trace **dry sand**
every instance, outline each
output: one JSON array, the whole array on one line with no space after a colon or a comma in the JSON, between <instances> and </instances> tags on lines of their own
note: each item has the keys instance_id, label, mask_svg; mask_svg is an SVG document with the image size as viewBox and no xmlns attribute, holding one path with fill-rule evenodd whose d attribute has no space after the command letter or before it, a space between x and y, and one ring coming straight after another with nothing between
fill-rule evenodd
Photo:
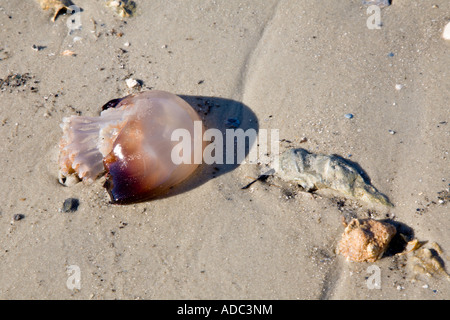
<instances>
[{"instance_id":1,"label":"dry sand","mask_svg":"<svg viewBox=\"0 0 450 320\"><path fill-rule=\"evenodd\" d=\"M359 0L272 1L137 1L136 15L122 21L100 0L74 0L81 9L82 29L68 34L67 15L60 15L53 24L50 12L43 12L34 0L0 0L0 79L16 74L23 75L17 87L4 82L1 89L0 268L0 299L392 299L450 299L450 282L438 277L421 277L414 283L405 257L387 256L374 263L350 263L334 252L343 230L342 217L390 219L410 229L419 240L435 241L443 248L442 261L448 265L450 259L449 202L438 203L438 192L448 190L450 179L449 160L450 42L441 39L442 30L449 19L450 3L445 0L423 1L397 0L381 11L382 27L374 30L367 27L368 13ZM130 77L143 81L141 90L156 89L174 92L200 104L207 126L223 126L224 118L237 117L244 128L279 129L282 142L281 149L300 146L314 152L342 155L361 165L375 186L395 204L394 209L370 208L353 201L306 193L273 179L255 183L247 190L240 189L261 173L260 166L246 164L236 167L203 168L173 196L134 205L112 206L100 180L93 184L64 187L57 181L57 157L61 118L74 114L97 115L105 102L132 92L124 81ZM379 266L382 289L369 289L366 282L369 266ZM80 289L69 290L67 268L78 265L81 277ZM78 198L80 204L76 212L60 212L65 198ZM71 50L77 55L61 56L64 50ZM22 213L23 219L14 222L13 215ZM355 115L351 120L343 116L348 113Z\"/></svg>"}]
</instances>

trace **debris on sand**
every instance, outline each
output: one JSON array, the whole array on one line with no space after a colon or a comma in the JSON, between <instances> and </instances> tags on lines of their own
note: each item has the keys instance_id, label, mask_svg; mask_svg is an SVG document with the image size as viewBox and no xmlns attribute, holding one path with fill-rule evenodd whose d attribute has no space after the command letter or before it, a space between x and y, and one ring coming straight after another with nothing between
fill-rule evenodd
<instances>
[{"instance_id":1,"label":"debris on sand","mask_svg":"<svg viewBox=\"0 0 450 320\"><path fill-rule=\"evenodd\" d=\"M21 214L14 214L13 219L15 221L19 221L25 218L25 215Z\"/></svg>"},{"instance_id":2,"label":"debris on sand","mask_svg":"<svg viewBox=\"0 0 450 320\"><path fill-rule=\"evenodd\" d=\"M131 78L129 78L125 80L128 87L129 88L131 89L132 88L139 86L139 82L135 79Z\"/></svg>"},{"instance_id":3,"label":"debris on sand","mask_svg":"<svg viewBox=\"0 0 450 320\"><path fill-rule=\"evenodd\" d=\"M346 227L341 240L338 245L337 253L344 255L348 261L363 262L374 262L382 257L383 254L386 250L391 240L397 232L394 226L386 222L379 221L372 219L353 219Z\"/></svg>"},{"instance_id":4,"label":"debris on sand","mask_svg":"<svg viewBox=\"0 0 450 320\"><path fill-rule=\"evenodd\" d=\"M408 264L413 274L413 281L417 280L420 276L425 275L429 277L438 276L442 276L450 281L450 275L446 272L442 258L440 256L443 252L439 245L435 242L431 242L429 246L422 246L415 250L410 251L410 257L408 257Z\"/></svg>"},{"instance_id":5,"label":"debris on sand","mask_svg":"<svg viewBox=\"0 0 450 320\"><path fill-rule=\"evenodd\" d=\"M68 212L74 212L78 210L79 204L80 204L78 199L74 198L69 198L64 201L61 211L65 213Z\"/></svg>"},{"instance_id":6,"label":"debris on sand","mask_svg":"<svg viewBox=\"0 0 450 320\"><path fill-rule=\"evenodd\" d=\"M337 191L347 196L353 197L370 203L373 202L380 203L387 206L393 206L389 201L386 196L377 191L361 174L358 169L356 164L336 155L313 154L302 148L286 150L280 157L280 167L277 173L281 179L298 183L303 188L309 192L326 188Z\"/></svg>"},{"instance_id":7,"label":"debris on sand","mask_svg":"<svg viewBox=\"0 0 450 320\"><path fill-rule=\"evenodd\" d=\"M449 24L448 22L444 28L444 30L442 36L445 40L450 40L450 21Z\"/></svg>"},{"instance_id":8,"label":"debris on sand","mask_svg":"<svg viewBox=\"0 0 450 320\"><path fill-rule=\"evenodd\" d=\"M64 11L67 11L68 8L74 4L69 0L37 0L43 10L48 10L50 9L54 11L54 14L51 20L54 22L59 14Z\"/></svg>"},{"instance_id":9,"label":"debris on sand","mask_svg":"<svg viewBox=\"0 0 450 320\"><path fill-rule=\"evenodd\" d=\"M114 10L117 15L122 18L126 18L131 17L134 13L136 9L136 3L133 1L124 0L118 1L120 0L109 0L106 2L106 6Z\"/></svg>"}]
</instances>

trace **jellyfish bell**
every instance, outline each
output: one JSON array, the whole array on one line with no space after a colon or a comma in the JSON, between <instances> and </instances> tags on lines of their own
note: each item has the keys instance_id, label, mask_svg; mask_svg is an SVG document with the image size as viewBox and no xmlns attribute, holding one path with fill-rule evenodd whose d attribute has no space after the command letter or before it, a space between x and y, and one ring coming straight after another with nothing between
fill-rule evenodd
<instances>
[{"instance_id":1,"label":"jellyfish bell","mask_svg":"<svg viewBox=\"0 0 450 320\"><path fill-rule=\"evenodd\" d=\"M202 154L204 146L202 135L195 134L196 124L201 123L201 119L193 108L179 96L163 91L147 91L112 100L104 105L100 117L74 116L64 118L62 123L63 135L61 139L59 161L61 182L73 175L84 181L92 182L106 172L105 187L110 195L113 203L125 204L148 200L161 195L190 176L200 164L194 159L195 155ZM172 160L172 151L178 142L172 140L172 133L179 128L189 133L189 149L180 151L190 154L190 161L177 162Z\"/></svg>"}]
</instances>

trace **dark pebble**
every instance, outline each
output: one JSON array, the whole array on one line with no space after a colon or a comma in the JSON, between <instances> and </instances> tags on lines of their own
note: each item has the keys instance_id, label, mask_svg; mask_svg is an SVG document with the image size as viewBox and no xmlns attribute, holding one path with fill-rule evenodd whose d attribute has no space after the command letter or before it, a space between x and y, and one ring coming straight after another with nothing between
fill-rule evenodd
<instances>
[{"instance_id":1,"label":"dark pebble","mask_svg":"<svg viewBox=\"0 0 450 320\"><path fill-rule=\"evenodd\" d=\"M23 219L26 217L22 214L15 214L13 217L14 221L18 221Z\"/></svg>"},{"instance_id":2,"label":"dark pebble","mask_svg":"<svg viewBox=\"0 0 450 320\"><path fill-rule=\"evenodd\" d=\"M69 198L65 200L63 204L62 212L76 212L79 206L79 200L75 198Z\"/></svg>"}]
</instances>

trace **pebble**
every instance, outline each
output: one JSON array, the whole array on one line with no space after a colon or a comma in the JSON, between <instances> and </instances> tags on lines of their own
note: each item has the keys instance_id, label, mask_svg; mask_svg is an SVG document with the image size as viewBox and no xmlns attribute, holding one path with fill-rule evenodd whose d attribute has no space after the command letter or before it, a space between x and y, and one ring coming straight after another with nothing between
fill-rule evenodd
<instances>
[{"instance_id":1,"label":"pebble","mask_svg":"<svg viewBox=\"0 0 450 320\"><path fill-rule=\"evenodd\" d=\"M23 219L26 217L22 214L14 214L13 219L14 221L18 221Z\"/></svg>"},{"instance_id":2,"label":"pebble","mask_svg":"<svg viewBox=\"0 0 450 320\"><path fill-rule=\"evenodd\" d=\"M442 36L445 40L450 40L450 21L444 28L444 30Z\"/></svg>"},{"instance_id":3,"label":"pebble","mask_svg":"<svg viewBox=\"0 0 450 320\"><path fill-rule=\"evenodd\" d=\"M393 135L396 133L394 130L389 130L389 132L392 136Z\"/></svg>"},{"instance_id":4,"label":"pebble","mask_svg":"<svg viewBox=\"0 0 450 320\"><path fill-rule=\"evenodd\" d=\"M46 48L45 46L41 46L33 44L32 47L33 50L36 51L40 51L44 49L45 48Z\"/></svg>"},{"instance_id":5,"label":"pebble","mask_svg":"<svg viewBox=\"0 0 450 320\"><path fill-rule=\"evenodd\" d=\"M137 86L140 83L136 80L131 78L127 79L126 78L126 83L129 88L133 88Z\"/></svg>"},{"instance_id":6,"label":"pebble","mask_svg":"<svg viewBox=\"0 0 450 320\"><path fill-rule=\"evenodd\" d=\"M353 114L349 113L348 113L344 115L347 119L351 119L355 116Z\"/></svg>"},{"instance_id":7,"label":"pebble","mask_svg":"<svg viewBox=\"0 0 450 320\"><path fill-rule=\"evenodd\" d=\"M62 210L60 211L65 212L76 212L79 206L79 200L75 198L69 198L64 201Z\"/></svg>"},{"instance_id":8,"label":"pebble","mask_svg":"<svg viewBox=\"0 0 450 320\"><path fill-rule=\"evenodd\" d=\"M396 90L401 90L403 87L403 85L401 84L396 84L395 87Z\"/></svg>"}]
</instances>

